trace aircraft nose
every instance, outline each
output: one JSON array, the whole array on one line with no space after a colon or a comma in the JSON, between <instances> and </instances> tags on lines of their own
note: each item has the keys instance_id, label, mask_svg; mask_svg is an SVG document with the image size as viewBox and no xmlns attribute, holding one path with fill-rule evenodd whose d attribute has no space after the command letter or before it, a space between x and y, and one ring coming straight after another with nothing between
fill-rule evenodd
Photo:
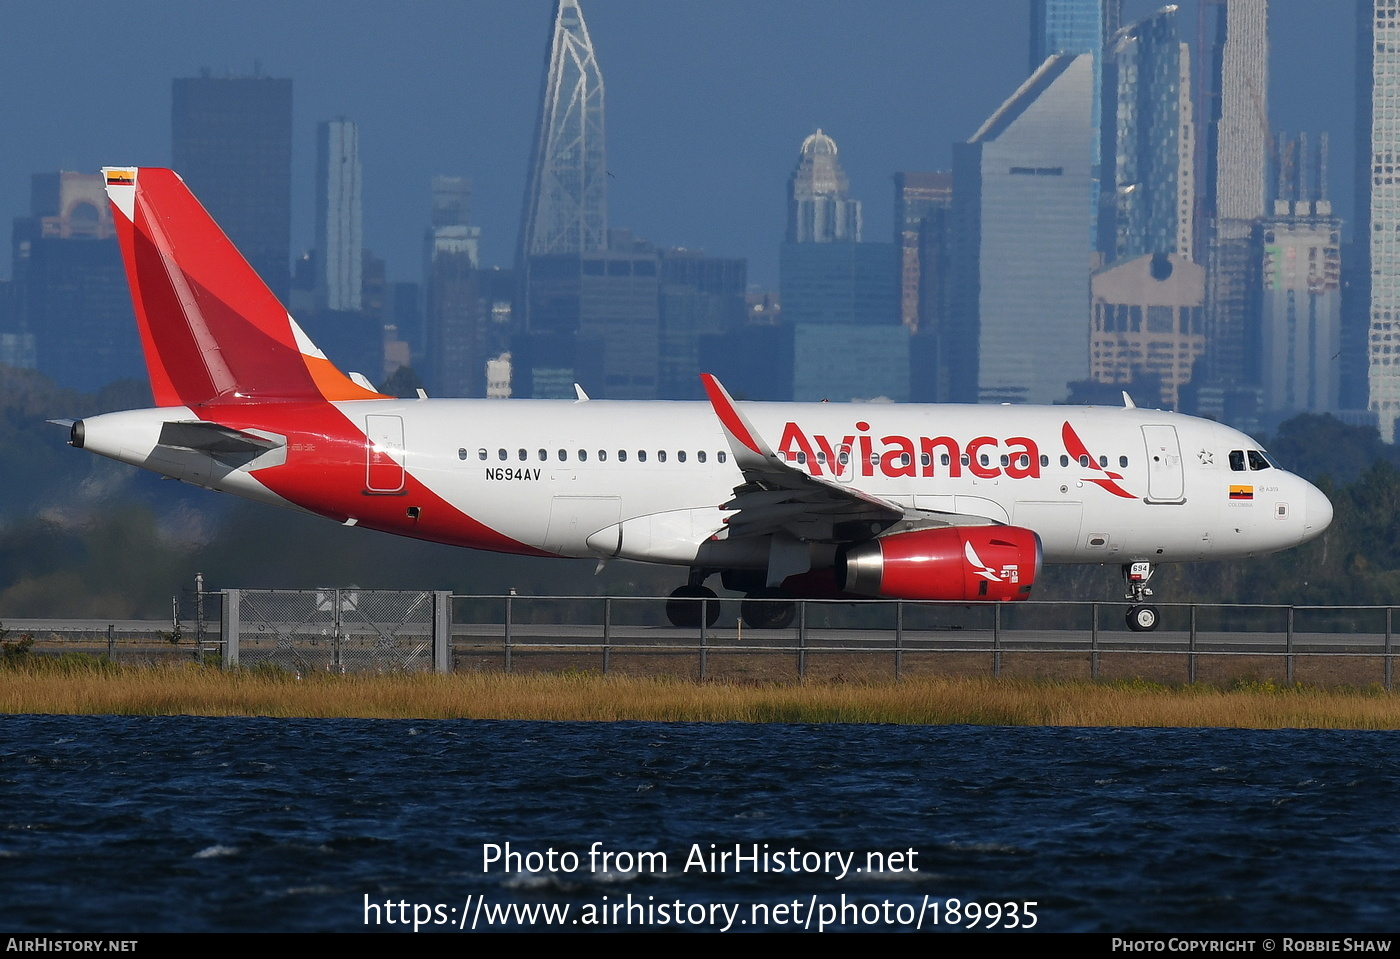
<instances>
[{"instance_id":1,"label":"aircraft nose","mask_svg":"<svg viewBox=\"0 0 1400 959\"><path fill-rule=\"evenodd\" d=\"M1333 518L1333 507L1326 495L1312 484L1306 484L1304 499L1304 530L1302 542L1314 539L1327 529Z\"/></svg>"}]
</instances>

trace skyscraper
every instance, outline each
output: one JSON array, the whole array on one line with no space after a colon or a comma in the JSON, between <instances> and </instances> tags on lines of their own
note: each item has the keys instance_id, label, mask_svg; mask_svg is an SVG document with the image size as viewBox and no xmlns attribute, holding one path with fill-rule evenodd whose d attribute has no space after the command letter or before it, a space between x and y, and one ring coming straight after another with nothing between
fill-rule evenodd
<instances>
[{"instance_id":1,"label":"skyscraper","mask_svg":"<svg viewBox=\"0 0 1400 959\"><path fill-rule=\"evenodd\" d=\"M1337 412L1340 408L1341 363L1340 288L1340 221L1333 216L1325 185L1327 140L1324 134L1311 155L1306 135L1294 137L1277 136L1278 173L1273 191L1272 214L1263 220L1259 230L1262 247L1261 321L1263 409L1285 416L1303 412Z\"/></svg>"},{"instance_id":2,"label":"skyscraper","mask_svg":"<svg viewBox=\"0 0 1400 959\"><path fill-rule=\"evenodd\" d=\"M787 242L795 243L861 242L862 234L861 203L849 197L849 181L838 160L838 150L834 141L819 129L803 141L797 166L789 179Z\"/></svg>"},{"instance_id":3,"label":"skyscraper","mask_svg":"<svg viewBox=\"0 0 1400 959\"><path fill-rule=\"evenodd\" d=\"M950 399L967 402L1049 403L1065 398L1069 382L1087 379L1089 371L1089 286L1092 182L1089 153L1094 57L1065 55L1049 58L982 126L967 143L954 144L952 304L943 344L951 381Z\"/></svg>"},{"instance_id":4,"label":"skyscraper","mask_svg":"<svg viewBox=\"0 0 1400 959\"><path fill-rule=\"evenodd\" d=\"M1110 172L1114 147L1112 133L1101 129L1106 117L1105 105L1103 57L1106 43L1117 33L1121 21L1123 0L1030 0L1030 36L1028 73L1034 73L1048 57L1063 54L1075 55L1088 54L1095 58L1092 82L1092 98L1090 160L1093 183L1091 193L1091 223L1097 221L1101 192L1113 190ZM1107 96L1110 105L1114 99L1111 84Z\"/></svg>"},{"instance_id":5,"label":"skyscraper","mask_svg":"<svg viewBox=\"0 0 1400 959\"><path fill-rule=\"evenodd\" d=\"M1257 401L1260 378L1258 317L1259 260L1253 237L1258 221L1264 216L1269 134L1267 101L1268 71L1267 0L1209 0L1201 6L1202 16L1212 4L1216 13L1213 65L1205 100L1208 105L1207 164L1203 213L1208 218L1206 383L1221 407L1203 406L1200 411L1220 415L1242 427L1253 428L1253 422L1228 412L1232 406L1242 412Z\"/></svg>"},{"instance_id":6,"label":"skyscraper","mask_svg":"<svg viewBox=\"0 0 1400 959\"><path fill-rule=\"evenodd\" d=\"M144 367L126 278L101 175L60 172L33 175L31 216L14 221L13 289L17 308L7 353L18 347L18 360L32 354L36 368L63 386L89 391L120 378L144 378Z\"/></svg>"},{"instance_id":7,"label":"skyscraper","mask_svg":"<svg viewBox=\"0 0 1400 959\"><path fill-rule=\"evenodd\" d=\"M882 396L901 401L908 399L908 357L909 331L900 321L898 248L892 243L862 243L861 203L849 196L849 185L833 139L819 130L802 141L797 165L789 180L787 233L780 252L780 288L785 320L791 323L794 337L793 400L844 400Z\"/></svg>"},{"instance_id":8,"label":"skyscraper","mask_svg":"<svg viewBox=\"0 0 1400 959\"><path fill-rule=\"evenodd\" d=\"M1360 263L1363 302L1367 300L1365 350L1370 410L1377 415L1380 435L1387 443L1396 441L1396 419L1400 414L1400 0L1359 0L1357 8L1358 37L1357 118L1357 210Z\"/></svg>"},{"instance_id":9,"label":"skyscraper","mask_svg":"<svg viewBox=\"0 0 1400 959\"><path fill-rule=\"evenodd\" d=\"M542 87L541 102L519 236L517 263L522 266L528 257L537 255L596 252L608 248L607 195L604 129L604 83L577 0L556 0L551 39Z\"/></svg>"},{"instance_id":10,"label":"skyscraper","mask_svg":"<svg viewBox=\"0 0 1400 959\"><path fill-rule=\"evenodd\" d=\"M362 174L358 151L358 131L354 123L343 117L319 123L317 141L317 192L316 196L317 258L316 300L318 310L357 311L361 308L363 243L362 226Z\"/></svg>"},{"instance_id":11,"label":"skyscraper","mask_svg":"<svg viewBox=\"0 0 1400 959\"><path fill-rule=\"evenodd\" d=\"M1189 48L1180 41L1176 6L1167 6L1153 15L1119 31L1111 40L1105 56L1104 77L1111 109L1104 113L1104 134L1113 149L1104 168L1105 192L1101 212L1099 247L1110 263L1156 253L1176 253L1192 258L1194 199L1194 141L1189 79Z\"/></svg>"},{"instance_id":12,"label":"skyscraper","mask_svg":"<svg viewBox=\"0 0 1400 959\"><path fill-rule=\"evenodd\" d=\"M212 77L206 72L202 77L175 79L172 88L172 159L174 167L266 283L285 303L290 287L292 80L264 77Z\"/></svg>"}]
</instances>

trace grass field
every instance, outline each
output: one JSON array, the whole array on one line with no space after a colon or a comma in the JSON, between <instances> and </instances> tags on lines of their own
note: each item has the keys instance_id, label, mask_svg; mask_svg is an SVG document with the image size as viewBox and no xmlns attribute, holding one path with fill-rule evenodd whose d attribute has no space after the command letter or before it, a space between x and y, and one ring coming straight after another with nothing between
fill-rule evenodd
<instances>
[{"instance_id":1,"label":"grass field","mask_svg":"<svg viewBox=\"0 0 1400 959\"><path fill-rule=\"evenodd\" d=\"M1084 726L1400 729L1400 697L1375 686L1359 688L1279 685L1271 681L1237 681L1228 685L1169 685L1134 678L1100 682L922 676L899 681L697 682L687 679L574 672L515 675L492 673L297 676L276 670L221 670L190 665L124 666L72 655L58 658L29 657L0 664L0 714L169 715L449 719L454 718L607 721L866 723Z\"/></svg>"}]
</instances>

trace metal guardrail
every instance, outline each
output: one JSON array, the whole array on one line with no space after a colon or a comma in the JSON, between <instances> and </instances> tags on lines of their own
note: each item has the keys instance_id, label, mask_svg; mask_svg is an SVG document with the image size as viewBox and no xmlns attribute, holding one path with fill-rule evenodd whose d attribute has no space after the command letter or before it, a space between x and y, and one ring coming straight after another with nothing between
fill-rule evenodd
<instances>
[{"instance_id":1,"label":"metal guardrail","mask_svg":"<svg viewBox=\"0 0 1400 959\"><path fill-rule=\"evenodd\" d=\"M713 625L673 627L666 618L667 597L473 596L436 592L301 590L224 590L200 595L207 617L181 629L168 623L14 619L4 623L10 639L32 634L46 651L80 649L130 661L213 654L227 664L264 662L293 671L597 670L762 681L944 674L1096 679L1141 677L1165 682L1298 681L1393 688L1395 607L1161 604L1161 626L1153 633L1133 633L1125 626L1126 603L1034 602L1011 604L919 603L888 600L799 600L790 627L757 630L743 623L736 598L703 601L721 606ZM250 635L244 612L256 606L258 627Z\"/></svg>"}]
</instances>

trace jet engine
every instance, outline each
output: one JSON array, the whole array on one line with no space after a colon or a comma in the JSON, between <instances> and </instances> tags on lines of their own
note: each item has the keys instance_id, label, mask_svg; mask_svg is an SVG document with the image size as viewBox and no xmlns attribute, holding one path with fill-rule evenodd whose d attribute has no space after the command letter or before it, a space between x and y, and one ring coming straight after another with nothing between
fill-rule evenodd
<instances>
[{"instance_id":1,"label":"jet engine","mask_svg":"<svg viewBox=\"0 0 1400 959\"><path fill-rule=\"evenodd\" d=\"M1024 600L1028 597L1041 568L1042 552L1039 536L1030 529L1011 526L937 527L894 534L850 546L837 557L836 577L842 591L860 595L913 600L980 601Z\"/></svg>"}]
</instances>

